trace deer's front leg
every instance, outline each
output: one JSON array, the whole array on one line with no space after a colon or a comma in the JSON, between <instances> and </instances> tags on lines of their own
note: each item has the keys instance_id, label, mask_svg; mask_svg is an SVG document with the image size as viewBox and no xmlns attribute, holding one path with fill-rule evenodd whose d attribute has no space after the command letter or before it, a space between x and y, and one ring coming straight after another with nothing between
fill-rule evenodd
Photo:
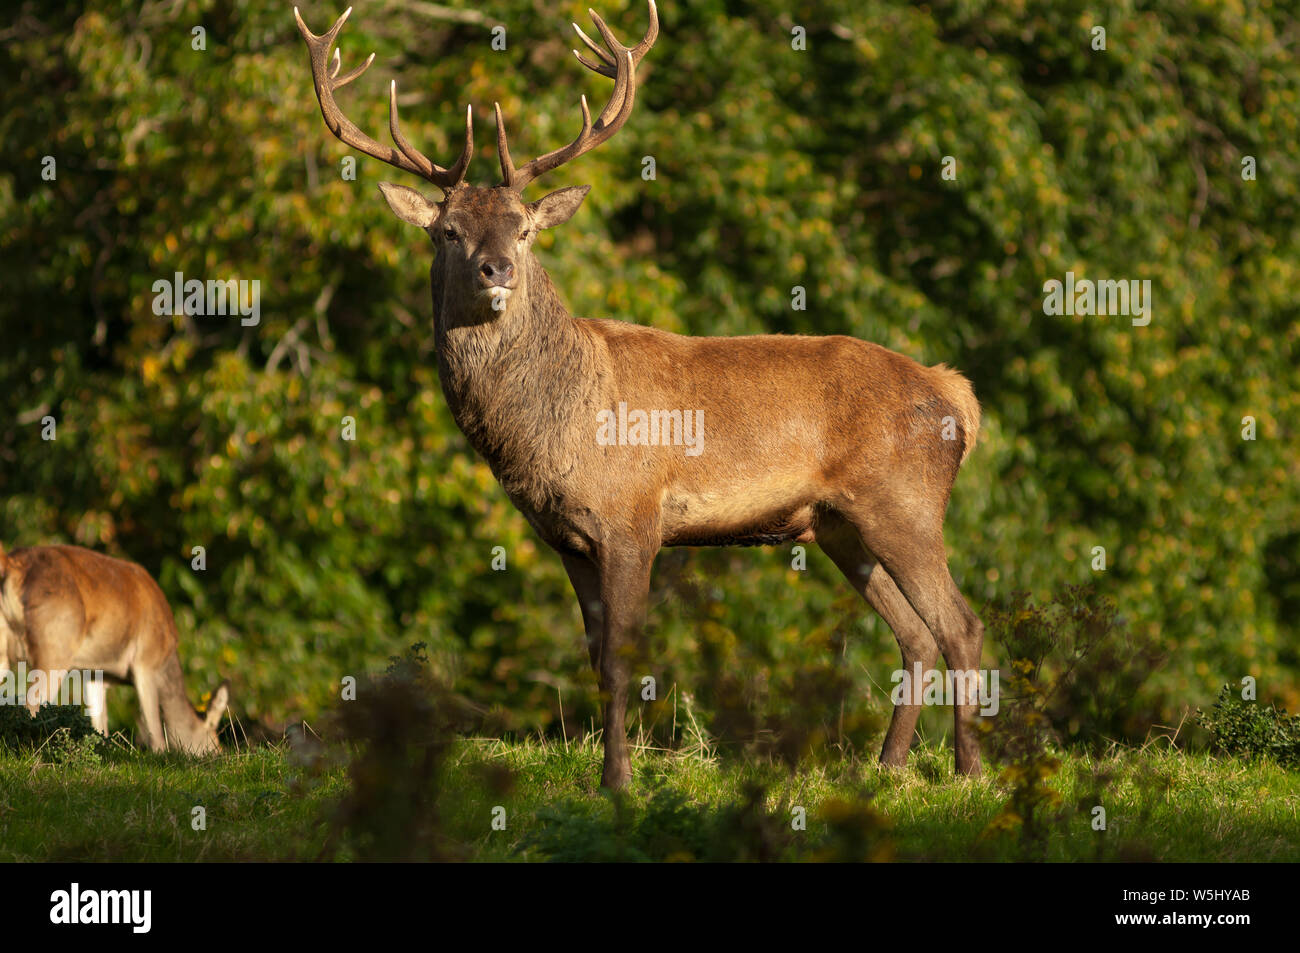
<instances>
[{"instance_id":1,"label":"deer's front leg","mask_svg":"<svg viewBox=\"0 0 1300 953\"><path fill-rule=\"evenodd\" d=\"M604 613L603 639L599 656L599 672L602 694L605 699L604 722L604 760L601 785L614 790L622 789L632 777L625 724L628 697L629 669L632 657L636 653L645 619L651 567L657 548L624 546L602 553L599 563L600 592Z\"/></svg>"},{"instance_id":2,"label":"deer's front leg","mask_svg":"<svg viewBox=\"0 0 1300 953\"><path fill-rule=\"evenodd\" d=\"M600 576L596 565L584 557L563 555L562 560L579 602L584 629L585 639L592 667L599 680L601 674L600 659L604 628L603 624L604 612L601 599Z\"/></svg>"}]
</instances>

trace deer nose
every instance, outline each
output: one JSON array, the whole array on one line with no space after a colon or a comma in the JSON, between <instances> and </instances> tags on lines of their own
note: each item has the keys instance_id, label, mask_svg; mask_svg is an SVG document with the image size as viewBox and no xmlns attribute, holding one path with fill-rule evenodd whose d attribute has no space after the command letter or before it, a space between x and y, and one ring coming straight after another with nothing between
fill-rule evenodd
<instances>
[{"instance_id":1,"label":"deer nose","mask_svg":"<svg viewBox=\"0 0 1300 953\"><path fill-rule=\"evenodd\" d=\"M490 287L494 286L513 287L515 275L514 265L508 258L487 259L480 265L480 270L484 283Z\"/></svg>"}]
</instances>

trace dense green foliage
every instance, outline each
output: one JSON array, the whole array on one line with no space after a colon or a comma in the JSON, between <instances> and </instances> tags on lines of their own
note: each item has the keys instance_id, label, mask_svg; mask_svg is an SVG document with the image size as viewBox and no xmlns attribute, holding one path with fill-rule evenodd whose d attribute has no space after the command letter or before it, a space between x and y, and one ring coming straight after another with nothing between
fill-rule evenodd
<instances>
[{"instance_id":1,"label":"dense green foliage","mask_svg":"<svg viewBox=\"0 0 1300 953\"><path fill-rule=\"evenodd\" d=\"M1214 748L1230 754L1250 758L1271 758L1285 767L1300 769L1300 718L1272 705L1261 705L1236 698L1229 686L1224 686L1214 704L1208 711L1198 712L1198 721L1210 732Z\"/></svg>"},{"instance_id":2,"label":"dense green foliage","mask_svg":"<svg viewBox=\"0 0 1300 953\"><path fill-rule=\"evenodd\" d=\"M103 737L96 733L82 706L45 704L35 713L29 713L25 707L13 705L0 705L0 743L18 750L39 748L61 734L73 742L88 738L99 744Z\"/></svg>"},{"instance_id":3,"label":"dense green foliage","mask_svg":"<svg viewBox=\"0 0 1300 953\"><path fill-rule=\"evenodd\" d=\"M1227 0L1085 3L1080 0L830 0L808 4L698 0L662 5L663 34L643 66L635 116L619 137L545 183L594 185L575 220L542 238L538 252L575 314L617 317L695 335L773 331L853 334L968 374L985 408L984 437L956 484L947 528L954 574L973 605L1089 581L1115 600L1133 635L1157 644L1168 661L1143 689L1144 706L1171 726L1224 682L1255 674L1265 697L1300 707L1300 495L1298 491L1300 211L1298 20L1287 3ZM27 0L0 33L0 536L7 546L69 540L143 562L176 607L190 685L232 676L236 711L271 723L321 711L347 673L358 675L412 641L426 641L458 691L520 728L581 731L598 710L574 601L558 560L543 548L455 428L438 389L429 321L427 240L389 215L375 183L404 175L361 157L354 182L340 176L345 149L323 127L288 1L208 0L185 4ZM897 658L890 637L818 553L796 572L788 549L668 551L656 567L650 654L659 683L690 694L705 719L744 710L713 731L742 739L807 708L804 687L831 669L849 677L814 714L854 745L874 737ZM449 162L465 102L477 110L474 182L496 181L489 104L501 100L518 160L555 147L577 131L579 90L601 104L608 90L568 58L567 21L585 19L584 2L361 0L341 37L345 70L375 50L377 64L339 98L357 124L384 140L387 80L398 77L407 136ZM261 281L261 322L154 314L154 281L185 277ZM1076 277L1152 280L1154 307L1147 327L1120 316L1044 314L1043 283ZM624 0L599 8L624 39L641 35L645 8ZM307 24L322 32L345 3L303 3ZM648 715L681 734L667 695ZM507 26L507 50L490 48L495 23ZM207 570L190 569L194 546L206 547ZM343 417L356 419L356 441L341 439ZM806 28L807 50L792 49L793 27ZM807 310L792 309L793 287L806 288ZM1094 546L1106 547L1106 571L1092 569ZM1257 420L1257 440L1241 439L1245 416ZM643 156L656 158L657 178L642 179ZM192 49L193 27L206 29L206 50ZM57 160L57 178L42 178L43 156ZM499 545L509 568L490 568Z\"/></svg>"}]
</instances>

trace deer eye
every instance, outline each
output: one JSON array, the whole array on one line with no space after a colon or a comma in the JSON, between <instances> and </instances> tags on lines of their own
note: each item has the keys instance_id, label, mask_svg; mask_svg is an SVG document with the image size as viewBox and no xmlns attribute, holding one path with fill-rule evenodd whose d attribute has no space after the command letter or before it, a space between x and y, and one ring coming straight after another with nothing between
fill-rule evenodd
<instances>
[{"instance_id":1,"label":"deer eye","mask_svg":"<svg viewBox=\"0 0 1300 953\"><path fill-rule=\"evenodd\" d=\"M527 241L531 234L531 229L526 229L519 235L519 241L522 242Z\"/></svg>"},{"instance_id":2,"label":"deer eye","mask_svg":"<svg viewBox=\"0 0 1300 953\"><path fill-rule=\"evenodd\" d=\"M444 236L447 241L454 242L459 241L459 234L454 228L448 227L444 229Z\"/></svg>"}]
</instances>

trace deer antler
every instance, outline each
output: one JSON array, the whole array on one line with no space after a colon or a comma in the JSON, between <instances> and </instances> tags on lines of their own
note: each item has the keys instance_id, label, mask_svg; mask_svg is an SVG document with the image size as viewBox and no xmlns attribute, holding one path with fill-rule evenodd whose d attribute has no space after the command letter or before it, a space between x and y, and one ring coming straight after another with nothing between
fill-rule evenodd
<instances>
[{"instance_id":1,"label":"deer antler","mask_svg":"<svg viewBox=\"0 0 1300 953\"><path fill-rule=\"evenodd\" d=\"M573 27L586 46L603 61L598 64L589 60L576 50L572 51L576 58L589 69L609 78L615 78L617 65L615 59L585 34L575 22ZM654 1L650 0L649 4L650 22L645 35L640 43L630 50L634 66L638 64L657 39L659 26ZM594 12L589 11L599 27L601 20ZM608 35L602 29L602 36Z\"/></svg>"},{"instance_id":2,"label":"deer antler","mask_svg":"<svg viewBox=\"0 0 1300 953\"><path fill-rule=\"evenodd\" d=\"M625 123L631 114L636 88L635 67L658 37L657 9L654 0L649 0L649 26L641 42L634 48L623 46L614 36L601 17L593 11L589 12L608 50L603 49L591 39L574 23L574 28L586 46L600 58L600 62L593 62L574 49L574 55L588 69L615 80L614 93L593 125L585 96L579 100L583 121L582 129L576 139L568 145L536 158L516 170L510 157L505 128L499 104L495 104L499 156L502 172L501 185L522 193L529 183L543 174L594 149L612 137Z\"/></svg>"},{"instance_id":3,"label":"deer antler","mask_svg":"<svg viewBox=\"0 0 1300 953\"><path fill-rule=\"evenodd\" d=\"M395 79L390 85L389 112L390 133L398 148L385 147L364 133L347 118L335 103L333 92L353 81L369 67L375 58L373 52L362 64L340 77L341 60L337 48L333 52L333 64L330 70L330 51L334 41L353 8L348 8L325 34L318 36L310 32L295 6L294 13L298 28L308 46L314 85L326 125L341 140L349 146L395 167L422 177L446 192L456 189L463 183L473 149L472 109L467 106L464 150L450 169L439 166L413 147L400 130Z\"/></svg>"}]
</instances>

